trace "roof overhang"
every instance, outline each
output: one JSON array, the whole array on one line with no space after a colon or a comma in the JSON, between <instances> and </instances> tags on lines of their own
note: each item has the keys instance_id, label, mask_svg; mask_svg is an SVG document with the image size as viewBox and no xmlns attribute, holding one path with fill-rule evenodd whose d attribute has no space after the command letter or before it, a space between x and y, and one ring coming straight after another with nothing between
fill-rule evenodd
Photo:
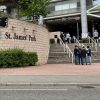
<instances>
[{"instance_id":1,"label":"roof overhang","mask_svg":"<svg viewBox=\"0 0 100 100\"><path fill-rule=\"evenodd\" d=\"M62 15L50 17L43 18L44 20L48 20L60 18L69 17L78 16L76 15L81 15L81 13L74 13L74 14Z\"/></svg>"},{"instance_id":2,"label":"roof overhang","mask_svg":"<svg viewBox=\"0 0 100 100\"><path fill-rule=\"evenodd\" d=\"M96 15L96 13L100 13L100 4L98 5L97 5L87 10L87 15L90 16L100 18L100 15ZM45 20L51 20L55 19L68 17L72 17L77 16L82 14L80 13L75 13L73 14L69 14L56 16L49 17L43 18L45 22Z\"/></svg>"}]
</instances>

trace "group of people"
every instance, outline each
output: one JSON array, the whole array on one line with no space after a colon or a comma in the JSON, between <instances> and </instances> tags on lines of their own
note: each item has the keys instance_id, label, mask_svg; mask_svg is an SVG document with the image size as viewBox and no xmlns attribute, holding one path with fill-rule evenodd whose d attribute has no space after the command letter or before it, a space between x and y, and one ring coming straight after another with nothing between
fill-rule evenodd
<instances>
[{"instance_id":1,"label":"group of people","mask_svg":"<svg viewBox=\"0 0 100 100\"><path fill-rule=\"evenodd\" d=\"M83 65L86 64L87 66L87 64L91 65L92 62L91 57L91 48L89 46L85 47L84 46L82 47L75 45L74 51L75 61L76 66L77 65L81 65L79 64ZM65 43L76 43L77 40L75 36L73 36L71 37L68 31L68 33L61 32L60 35L60 37L64 44ZM93 38L96 43L98 43L99 36L100 36L97 30L95 30L93 34ZM88 35L91 37L91 36L89 33Z\"/></svg>"},{"instance_id":2,"label":"group of people","mask_svg":"<svg viewBox=\"0 0 100 100\"><path fill-rule=\"evenodd\" d=\"M75 64L77 65L81 65L79 64L83 65L86 64L87 66L87 64L91 65L91 49L88 45L86 49L84 46L82 48L76 45L75 46L74 52L75 60Z\"/></svg>"},{"instance_id":3,"label":"group of people","mask_svg":"<svg viewBox=\"0 0 100 100\"><path fill-rule=\"evenodd\" d=\"M76 37L74 36L71 37L69 33L65 33L61 32L60 35L60 37L64 43L75 43L76 41Z\"/></svg>"}]
</instances>

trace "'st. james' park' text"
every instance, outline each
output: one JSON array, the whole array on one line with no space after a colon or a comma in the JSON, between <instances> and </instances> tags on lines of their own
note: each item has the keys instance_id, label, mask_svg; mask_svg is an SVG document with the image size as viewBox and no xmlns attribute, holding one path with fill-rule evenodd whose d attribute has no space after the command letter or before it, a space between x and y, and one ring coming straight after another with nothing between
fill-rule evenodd
<instances>
[{"instance_id":1,"label":"'st. james' park' text","mask_svg":"<svg viewBox=\"0 0 100 100\"><path fill-rule=\"evenodd\" d=\"M12 36L10 33L6 32L5 35L5 39L9 39L20 40L25 40L32 41L36 41L36 38L34 34L34 36L28 35L19 35L16 33L15 32Z\"/></svg>"}]
</instances>

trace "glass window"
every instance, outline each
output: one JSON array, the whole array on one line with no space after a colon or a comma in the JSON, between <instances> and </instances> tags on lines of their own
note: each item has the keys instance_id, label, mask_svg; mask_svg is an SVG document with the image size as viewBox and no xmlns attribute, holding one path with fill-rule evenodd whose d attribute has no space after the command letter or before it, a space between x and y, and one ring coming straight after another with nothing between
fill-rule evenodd
<instances>
[{"instance_id":1,"label":"glass window","mask_svg":"<svg viewBox=\"0 0 100 100\"><path fill-rule=\"evenodd\" d=\"M55 11L63 10L68 9L69 9L70 5L69 7L69 4L64 4L60 5L56 5L55 7Z\"/></svg>"},{"instance_id":2,"label":"glass window","mask_svg":"<svg viewBox=\"0 0 100 100\"><path fill-rule=\"evenodd\" d=\"M77 8L77 3L71 3L67 4L57 5L55 7L55 11L64 10L66 9Z\"/></svg>"},{"instance_id":3,"label":"glass window","mask_svg":"<svg viewBox=\"0 0 100 100\"><path fill-rule=\"evenodd\" d=\"M69 9L69 4L63 4L62 7L63 10L68 9Z\"/></svg>"},{"instance_id":4,"label":"glass window","mask_svg":"<svg viewBox=\"0 0 100 100\"><path fill-rule=\"evenodd\" d=\"M55 11L63 10L62 9L62 5L56 5L55 7Z\"/></svg>"},{"instance_id":5,"label":"glass window","mask_svg":"<svg viewBox=\"0 0 100 100\"><path fill-rule=\"evenodd\" d=\"M77 3L70 3L70 8L77 8Z\"/></svg>"}]
</instances>

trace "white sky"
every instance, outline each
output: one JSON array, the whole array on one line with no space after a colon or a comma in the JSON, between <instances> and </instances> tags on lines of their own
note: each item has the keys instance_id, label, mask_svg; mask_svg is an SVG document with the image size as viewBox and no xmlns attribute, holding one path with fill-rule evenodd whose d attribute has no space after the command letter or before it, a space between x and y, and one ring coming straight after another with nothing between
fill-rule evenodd
<instances>
[{"instance_id":1,"label":"white sky","mask_svg":"<svg viewBox=\"0 0 100 100\"><path fill-rule=\"evenodd\" d=\"M99 4L100 4L100 0L96 0L95 2L94 0L94 5Z\"/></svg>"}]
</instances>

